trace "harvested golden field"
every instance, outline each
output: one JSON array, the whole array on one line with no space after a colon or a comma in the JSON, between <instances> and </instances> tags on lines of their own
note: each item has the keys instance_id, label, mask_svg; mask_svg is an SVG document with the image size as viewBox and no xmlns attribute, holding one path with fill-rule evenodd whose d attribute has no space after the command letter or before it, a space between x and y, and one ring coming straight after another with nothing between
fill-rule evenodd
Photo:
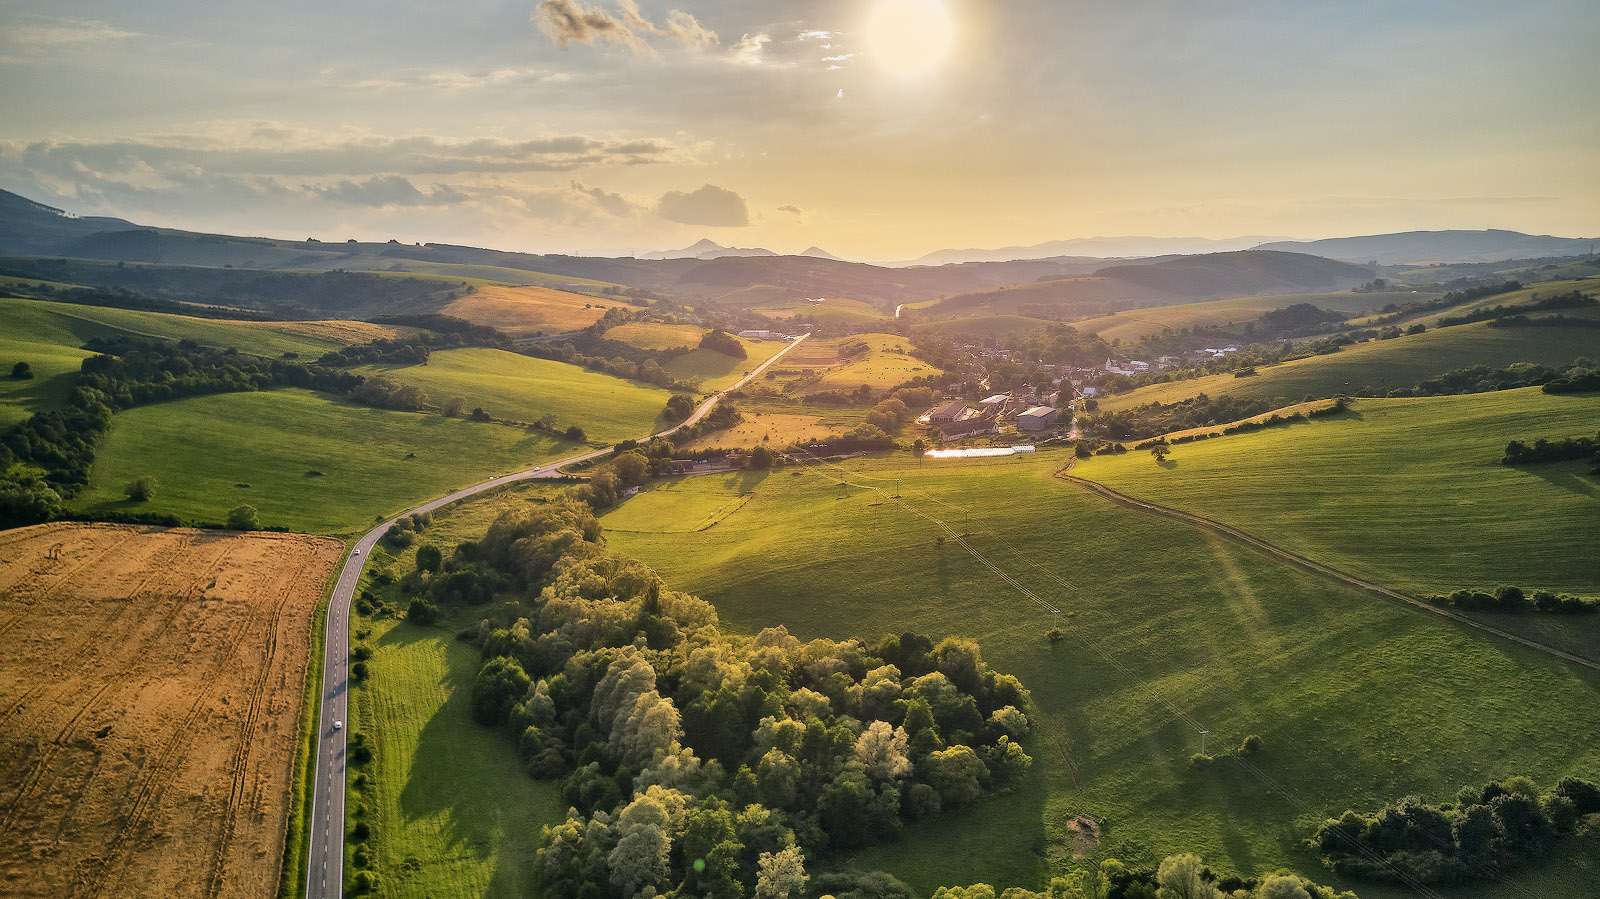
<instances>
[{"instance_id":1,"label":"harvested golden field","mask_svg":"<svg viewBox=\"0 0 1600 899\"><path fill-rule=\"evenodd\" d=\"M662 350L685 346L696 347L707 332L705 328L691 324L671 324L655 322L633 322L609 329L605 334L606 338L623 342L647 350Z\"/></svg>"},{"instance_id":2,"label":"harvested golden field","mask_svg":"<svg viewBox=\"0 0 1600 899\"><path fill-rule=\"evenodd\" d=\"M558 333L585 328L600 319L608 308L626 306L622 303L544 287L480 286L475 291L452 302L441 309L443 313L498 328L514 336Z\"/></svg>"},{"instance_id":3,"label":"harvested golden field","mask_svg":"<svg viewBox=\"0 0 1600 899\"><path fill-rule=\"evenodd\" d=\"M336 540L295 535L253 534L125 526L52 524L0 533L0 892L13 897L239 897L269 899L277 893L314 612L344 547Z\"/></svg>"}]
</instances>

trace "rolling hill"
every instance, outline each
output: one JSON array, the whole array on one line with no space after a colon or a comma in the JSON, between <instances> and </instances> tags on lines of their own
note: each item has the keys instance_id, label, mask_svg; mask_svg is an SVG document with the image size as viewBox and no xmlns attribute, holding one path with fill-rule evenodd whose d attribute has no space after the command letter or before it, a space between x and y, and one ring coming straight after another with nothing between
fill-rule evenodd
<instances>
[{"instance_id":1,"label":"rolling hill","mask_svg":"<svg viewBox=\"0 0 1600 899\"><path fill-rule=\"evenodd\" d=\"M1600 238L1564 238L1492 229L1480 231L1457 230L1409 232L1305 241L1280 241L1261 245L1258 249L1306 253L1357 263L1376 262L1383 264L1456 262L1491 262L1501 260L1559 256L1592 256Z\"/></svg>"}]
</instances>

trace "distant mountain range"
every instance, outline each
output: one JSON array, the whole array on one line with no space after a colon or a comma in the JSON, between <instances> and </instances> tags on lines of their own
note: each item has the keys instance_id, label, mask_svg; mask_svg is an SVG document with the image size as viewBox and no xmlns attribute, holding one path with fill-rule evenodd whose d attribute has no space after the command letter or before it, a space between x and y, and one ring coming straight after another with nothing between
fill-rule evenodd
<instances>
[{"instance_id":1,"label":"distant mountain range","mask_svg":"<svg viewBox=\"0 0 1600 899\"><path fill-rule=\"evenodd\" d=\"M999 262L1067 256L1102 259L1143 257L1167 255L1187 255L1233 251L1253 248L1266 241L1283 240L1279 237L1250 236L1216 240L1200 238L1167 238L1129 236L1125 237L1101 237L1058 240L1027 246L1012 246L995 249L942 249L901 265L939 265L975 262Z\"/></svg>"},{"instance_id":2,"label":"distant mountain range","mask_svg":"<svg viewBox=\"0 0 1600 899\"><path fill-rule=\"evenodd\" d=\"M1500 260L1592 255L1600 244L1598 238L1564 238L1545 235L1538 236L1503 230L1447 230L1443 231L1420 231L1308 241L1282 241L1260 245L1258 249L1305 253L1355 263L1375 262L1387 265L1414 263L1495 262Z\"/></svg>"},{"instance_id":3,"label":"distant mountain range","mask_svg":"<svg viewBox=\"0 0 1600 899\"><path fill-rule=\"evenodd\" d=\"M899 304L942 299L933 316L1034 306L1087 312L1145 304L1181 303L1220 296L1309 293L1351 286L1372 277L1369 260L1443 261L1451 259L1587 253L1589 241L1524 235L1513 232L1424 232L1301 243L1277 242L1278 252L1231 252L1108 259L1085 255L895 267L843 261L815 246L800 255L778 255L767 249L727 247L706 239L679 250L645 256L598 257L525 253L443 244L332 242L232 236L147 227L116 218L83 218L0 190L0 257L0 269L12 276L127 289L160 298L265 309L299 305L314 313L364 316L393 310L390 295L370 284L370 299L344 304L289 283L315 272L400 274L410 271L494 278L480 267L491 266L587 281L570 287L583 292L599 281L732 308L778 308L816 297L849 298L872 304L888 314ZM1146 237L1053 242L1019 250L1051 253L1067 247L1103 252L1128 251ZM400 284L395 295L417 305L415 285ZM1354 266L1303 252L1312 249L1358 262ZM332 298L339 278L325 278ZM1012 256L1012 250L971 252ZM263 280L262 271L282 274Z\"/></svg>"},{"instance_id":4,"label":"distant mountain range","mask_svg":"<svg viewBox=\"0 0 1600 899\"><path fill-rule=\"evenodd\" d=\"M780 254L764 248L743 248L723 246L708 239L703 239L683 249L651 252L638 254L636 258L649 260L694 259L708 260L726 257L743 257L776 256Z\"/></svg>"}]
</instances>

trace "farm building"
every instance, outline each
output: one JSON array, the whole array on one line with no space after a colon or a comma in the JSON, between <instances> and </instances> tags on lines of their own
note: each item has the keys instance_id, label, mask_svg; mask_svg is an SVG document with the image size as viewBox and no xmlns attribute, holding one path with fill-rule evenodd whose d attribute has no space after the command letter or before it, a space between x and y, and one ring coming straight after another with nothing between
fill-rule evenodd
<instances>
[{"instance_id":1,"label":"farm building","mask_svg":"<svg viewBox=\"0 0 1600 899\"><path fill-rule=\"evenodd\" d=\"M760 330L746 330L738 332L737 336L741 338L752 339L767 340L784 339L785 335L779 332L762 329Z\"/></svg>"},{"instance_id":2,"label":"farm building","mask_svg":"<svg viewBox=\"0 0 1600 899\"><path fill-rule=\"evenodd\" d=\"M1054 425L1057 415L1057 409L1047 406L1036 406L1016 415L1015 423L1019 430L1030 431L1039 431L1047 429Z\"/></svg>"},{"instance_id":3,"label":"farm building","mask_svg":"<svg viewBox=\"0 0 1600 899\"><path fill-rule=\"evenodd\" d=\"M951 422L957 419L967 408L964 402L957 400L934 407L929 413L929 420L934 423Z\"/></svg>"}]
</instances>

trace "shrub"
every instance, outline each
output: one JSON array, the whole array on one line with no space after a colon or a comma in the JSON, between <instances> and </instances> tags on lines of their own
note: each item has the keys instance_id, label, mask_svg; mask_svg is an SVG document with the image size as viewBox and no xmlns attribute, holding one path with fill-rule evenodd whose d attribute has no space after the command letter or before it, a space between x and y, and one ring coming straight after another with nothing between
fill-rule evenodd
<instances>
[{"instance_id":1,"label":"shrub","mask_svg":"<svg viewBox=\"0 0 1600 899\"><path fill-rule=\"evenodd\" d=\"M257 509L252 505L244 504L231 509L228 513L226 521L228 528L235 530L246 531L256 530L260 527Z\"/></svg>"},{"instance_id":2,"label":"shrub","mask_svg":"<svg viewBox=\"0 0 1600 899\"><path fill-rule=\"evenodd\" d=\"M33 378L34 374L29 363L22 361L18 361L14 366L11 373L12 378L18 380L24 380Z\"/></svg>"},{"instance_id":3,"label":"shrub","mask_svg":"<svg viewBox=\"0 0 1600 899\"><path fill-rule=\"evenodd\" d=\"M138 478L123 489L130 501L138 503L146 502L153 498L159 485L153 477L146 475Z\"/></svg>"},{"instance_id":4,"label":"shrub","mask_svg":"<svg viewBox=\"0 0 1600 899\"><path fill-rule=\"evenodd\" d=\"M1262 738L1258 735L1253 734L1246 737L1242 742L1238 750L1238 754L1245 757L1249 757L1257 755L1261 750L1263 746Z\"/></svg>"}]
</instances>

